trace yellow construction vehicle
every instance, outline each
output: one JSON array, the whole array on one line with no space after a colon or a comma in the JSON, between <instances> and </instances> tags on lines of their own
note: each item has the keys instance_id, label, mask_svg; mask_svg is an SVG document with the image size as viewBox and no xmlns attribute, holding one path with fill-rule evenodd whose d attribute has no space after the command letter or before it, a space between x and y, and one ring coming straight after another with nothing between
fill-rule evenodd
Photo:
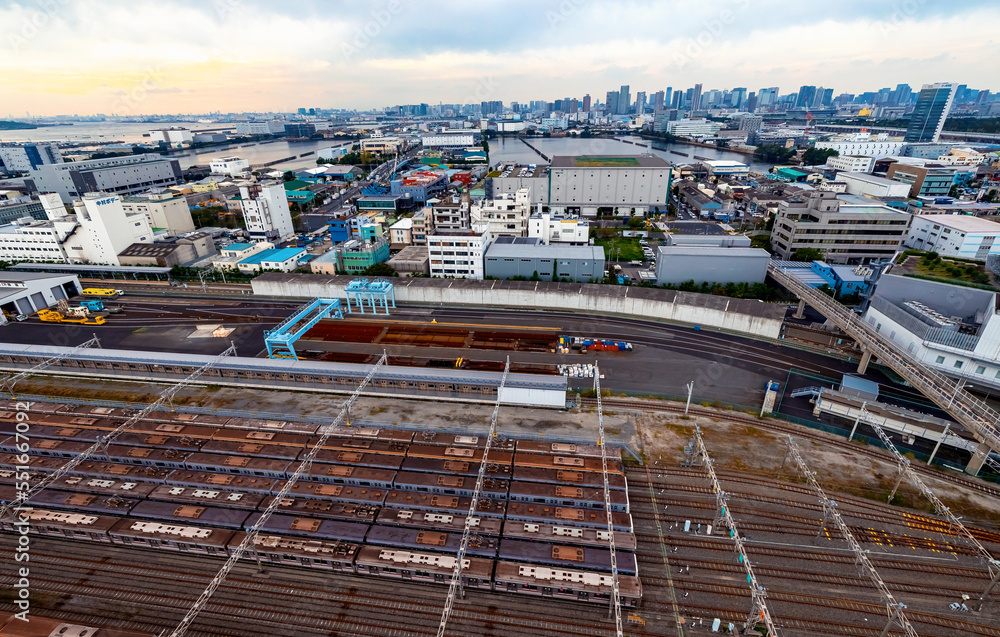
<instances>
[{"instance_id":1,"label":"yellow construction vehicle","mask_svg":"<svg viewBox=\"0 0 1000 637\"><path fill-rule=\"evenodd\" d=\"M66 316L56 310L44 309L38 312L39 319L44 322L67 323L72 323L86 325L102 325L107 322L103 316L96 316L92 318L85 316Z\"/></svg>"}]
</instances>

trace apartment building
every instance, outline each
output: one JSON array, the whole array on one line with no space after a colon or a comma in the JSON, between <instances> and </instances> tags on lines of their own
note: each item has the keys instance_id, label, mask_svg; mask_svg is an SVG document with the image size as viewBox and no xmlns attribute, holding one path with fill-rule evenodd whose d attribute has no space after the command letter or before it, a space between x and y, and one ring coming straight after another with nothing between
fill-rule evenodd
<instances>
[{"instance_id":1,"label":"apartment building","mask_svg":"<svg viewBox=\"0 0 1000 637\"><path fill-rule=\"evenodd\" d=\"M479 201L470 205L470 223L472 230L478 233L487 232L492 236L524 237L527 233L531 208L530 199L530 190L522 188L513 195L501 195L494 199Z\"/></svg>"},{"instance_id":2,"label":"apartment building","mask_svg":"<svg viewBox=\"0 0 1000 637\"><path fill-rule=\"evenodd\" d=\"M428 237L428 254L430 261L430 273L432 277L442 277L480 279L484 279L484 253L493 240L488 232L477 233L470 230L460 231L446 231L436 230L434 234Z\"/></svg>"}]
</instances>

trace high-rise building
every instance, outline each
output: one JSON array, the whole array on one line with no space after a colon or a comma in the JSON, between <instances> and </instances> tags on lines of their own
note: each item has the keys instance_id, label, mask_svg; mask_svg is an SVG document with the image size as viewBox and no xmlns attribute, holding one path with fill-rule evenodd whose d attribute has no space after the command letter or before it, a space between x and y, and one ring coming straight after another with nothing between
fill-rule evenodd
<instances>
[{"instance_id":1,"label":"high-rise building","mask_svg":"<svg viewBox=\"0 0 1000 637\"><path fill-rule=\"evenodd\" d=\"M622 85L619 92L618 105L618 114L629 114L631 105L630 87L629 85Z\"/></svg>"},{"instance_id":2,"label":"high-rise building","mask_svg":"<svg viewBox=\"0 0 1000 637\"><path fill-rule=\"evenodd\" d=\"M894 105L905 105L909 103L912 92L911 87L907 84L898 84L892 95L891 103Z\"/></svg>"},{"instance_id":3,"label":"high-rise building","mask_svg":"<svg viewBox=\"0 0 1000 637\"><path fill-rule=\"evenodd\" d=\"M645 111L646 103L646 92L637 92L636 96L635 109L635 114L641 114Z\"/></svg>"},{"instance_id":4,"label":"high-rise building","mask_svg":"<svg viewBox=\"0 0 1000 637\"><path fill-rule=\"evenodd\" d=\"M665 108L670 106L673 102L673 91L672 87L667 87L664 95L663 102Z\"/></svg>"},{"instance_id":5,"label":"high-rise building","mask_svg":"<svg viewBox=\"0 0 1000 637\"><path fill-rule=\"evenodd\" d=\"M590 112L591 106L591 97L588 93L583 97L582 108L583 112Z\"/></svg>"},{"instance_id":6,"label":"high-rise building","mask_svg":"<svg viewBox=\"0 0 1000 637\"><path fill-rule=\"evenodd\" d=\"M692 90L692 94L691 98L690 109L692 111L696 111L700 109L701 104L702 88L702 84L696 84Z\"/></svg>"},{"instance_id":7,"label":"high-rise building","mask_svg":"<svg viewBox=\"0 0 1000 637\"><path fill-rule=\"evenodd\" d=\"M745 110L750 113L754 113L756 111L757 103L757 98L756 93L752 91L747 95Z\"/></svg>"},{"instance_id":8,"label":"high-rise building","mask_svg":"<svg viewBox=\"0 0 1000 637\"><path fill-rule=\"evenodd\" d=\"M952 105L956 91L956 83L924 84L918 96L916 105L910 119L910 123L903 140L908 143L938 142L945 121Z\"/></svg>"},{"instance_id":9,"label":"high-rise building","mask_svg":"<svg viewBox=\"0 0 1000 637\"><path fill-rule=\"evenodd\" d=\"M619 94L617 91L608 91L606 94L606 113L609 115L618 114Z\"/></svg>"},{"instance_id":10,"label":"high-rise building","mask_svg":"<svg viewBox=\"0 0 1000 637\"><path fill-rule=\"evenodd\" d=\"M823 93L816 96L819 101L819 107L827 107L831 105L833 100L833 88L826 88L821 92Z\"/></svg>"},{"instance_id":11,"label":"high-rise building","mask_svg":"<svg viewBox=\"0 0 1000 637\"><path fill-rule=\"evenodd\" d=\"M652 106L654 113L664 110L665 95L664 91L658 91L653 95Z\"/></svg>"},{"instance_id":12,"label":"high-rise building","mask_svg":"<svg viewBox=\"0 0 1000 637\"><path fill-rule=\"evenodd\" d=\"M730 95L730 99L732 107L738 109L745 108L745 104L747 97L747 88L743 87L739 87L733 89Z\"/></svg>"},{"instance_id":13,"label":"high-rise building","mask_svg":"<svg viewBox=\"0 0 1000 637\"><path fill-rule=\"evenodd\" d=\"M800 87L795 104L795 108L807 108L811 107L816 95L816 86L804 85Z\"/></svg>"},{"instance_id":14,"label":"high-rise building","mask_svg":"<svg viewBox=\"0 0 1000 637\"><path fill-rule=\"evenodd\" d=\"M248 233L252 241L276 243L291 238L295 233L284 185L280 183L266 185L254 184L240 187L240 204Z\"/></svg>"}]
</instances>

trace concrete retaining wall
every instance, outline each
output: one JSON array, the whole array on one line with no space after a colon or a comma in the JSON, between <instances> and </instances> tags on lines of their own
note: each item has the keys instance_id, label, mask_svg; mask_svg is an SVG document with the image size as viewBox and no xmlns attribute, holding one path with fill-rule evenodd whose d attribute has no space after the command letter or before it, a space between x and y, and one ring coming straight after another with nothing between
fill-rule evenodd
<instances>
[{"instance_id":1,"label":"concrete retaining wall","mask_svg":"<svg viewBox=\"0 0 1000 637\"><path fill-rule=\"evenodd\" d=\"M589 284L513 281L480 281L460 279L393 278L397 303L452 306L486 306L542 310L575 311L587 314L615 315L692 325L773 339L778 339L785 312L785 305L663 289ZM346 299L345 286L356 277L282 273L266 273L252 280L254 295L308 299L318 297Z\"/></svg>"}]
</instances>

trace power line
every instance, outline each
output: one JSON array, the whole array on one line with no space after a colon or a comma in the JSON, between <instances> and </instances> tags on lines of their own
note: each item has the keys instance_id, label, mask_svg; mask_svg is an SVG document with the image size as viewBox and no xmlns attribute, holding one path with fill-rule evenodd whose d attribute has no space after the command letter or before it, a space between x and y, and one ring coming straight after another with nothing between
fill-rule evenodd
<instances>
[{"instance_id":1,"label":"power line","mask_svg":"<svg viewBox=\"0 0 1000 637\"><path fill-rule=\"evenodd\" d=\"M170 399L181 389L221 362L223 358L236 353L235 345L232 345L223 352L179 382L164 390L157 399L132 416L107 435L99 437L92 445L54 472L49 474L28 491L18 496L14 503L0 505L0 519L4 516L9 508L15 504L22 506L38 493L69 472L96 453L101 452L106 456L108 447L116 438Z\"/></svg>"},{"instance_id":2,"label":"power line","mask_svg":"<svg viewBox=\"0 0 1000 637\"><path fill-rule=\"evenodd\" d=\"M743 628L743 633L749 633L760 622L765 623L768 637L778 637L778 632L765 602L766 596L766 591L758 582L745 547L745 540L738 531L726 501L726 496L719 482L703 439L700 428L696 423L694 443L697 448L696 454L701 456L712 483L713 491L716 495L719 508L716 514L716 519L727 526L731 537L734 541L739 560L747 574L747 581L750 586L753 605Z\"/></svg>"},{"instance_id":3,"label":"power line","mask_svg":"<svg viewBox=\"0 0 1000 637\"><path fill-rule=\"evenodd\" d=\"M246 535L240 544L232 553L226 562L176 628L170 633L168 637L180 637L184 635L197 616L204 608L214 593L249 548L252 551L260 567L260 559L255 547L255 540L260 530L280 505L300 477L309 470L315 457L349 412L350 407L357 399L364 388L375 375L377 371L388 358L384 352L367 375L345 403L336 419L329 425L322 428L323 433L281 489L274 497L268 507L262 513L259 519L246 531Z\"/></svg>"},{"instance_id":4,"label":"power line","mask_svg":"<svg viewBox=\"0 0 1000 637\"><path fill-rule=\"evenodd\" d=\"M496 434L498 414L502 398L503 391L510 367L510 360L508 356L499 387L495 407L491 417L491 421L469 509L466 516L464 530L454 567L448 593L443 610L438 630L437 637L443 637L452 612L457 592L461 591L461 595L464 599L464 587L461 582L465 556L472 533L472 523L485 478L488 454Z\"/></svg>"},{"instance_id":5,"label":"power line","mask_svg":"<svg viewBox=\"0 0 1000 637\"><path fill-rule=\"evenodd\" d=\"M810 471L791 435L788 435L788 448L786 457L792 457L803 475L816 492L824 508L824 518L819 530L820 534L828 519L832 519L854 553L859 566L875 585L886 605L888 620L884 635L895 622L910 637L918 637L917 633L903 613L904 605L896 600L869 560L867 553L860 545L839 513L835 502L829 499L818 482L814 473Z\"/></svg>"}]
</instances>

